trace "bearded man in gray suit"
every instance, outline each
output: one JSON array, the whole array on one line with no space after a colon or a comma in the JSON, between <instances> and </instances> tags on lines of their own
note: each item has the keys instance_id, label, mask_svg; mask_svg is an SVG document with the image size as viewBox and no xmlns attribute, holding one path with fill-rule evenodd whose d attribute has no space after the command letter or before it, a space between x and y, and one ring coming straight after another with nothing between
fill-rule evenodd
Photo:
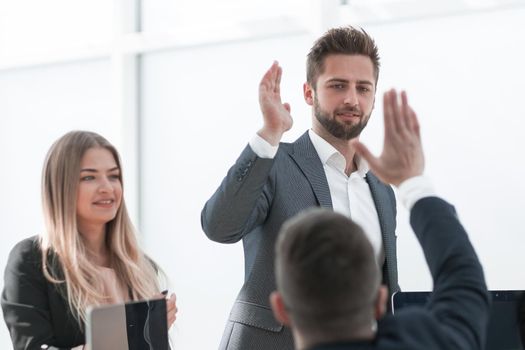
<instances>
[{"instance_id":1,"label":"bearded man in gray suit","mask_svg":"<svg viewBox=\"0 0 525 350\"><path fill-rule=\"evenodd\" d=\"M396 256L395 218L396 214L395 198L392 189L378 180L368 169L367 163L357 156L350 140L359 136L369 119L374 106L379 69L379 54L373 39L361 29L346 27L331 29L315 42L307 57L307 81L303 87L305 102L312 107L312 128L293 143L280 143L282 135L293 126L289 103L282 103L280 93L281 68L276 61L262 78L259 88L259 101L264 121L263 126L245 148L216 191L205 205L201 217L203 230L211 240L223 243L233 243L242 239L245 257L245 282L234 304L219 349L235 350L294 349L291 331L274 319L269 302L269 295L275 288L274 261L274 245L282 223L305 208L317 206L329 208L348 216L363 227L373 247L378 264L383 267L383 281L388 287L391 294L398 290Z\"/></svg>"}]
</instances>

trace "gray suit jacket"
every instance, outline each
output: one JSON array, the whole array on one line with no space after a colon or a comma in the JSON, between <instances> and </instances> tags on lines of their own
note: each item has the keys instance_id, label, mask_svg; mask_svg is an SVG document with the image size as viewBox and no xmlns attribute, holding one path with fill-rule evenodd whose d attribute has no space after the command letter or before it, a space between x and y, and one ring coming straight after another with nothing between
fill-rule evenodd
<instances>
[{"instance_id":1,"label":"gray suit jacket","mask_svg":"<svg viewBox=\"0 0 525 350\"><path fill-rule=\"evenodd\" d=\"M274 159L259 158L249 146L245 148L217 190L205 205L201 215L202 226L204 231L210 239L223 243L233 243L243 239L245 259L245 282L232 309L220 348L229 350L238 349L293 349L293 341L290 331L274 319L269 303L269 294L275 289L274 262L274 245L280 228L284 221L306 208L317 206L332 208L331 196L322 163L307 133L293 143L281 143L278 151ZM395 222L396 215L395 198L391 188L383 184L372 174L368 173L366 177L378 212L385 253L384 280L392 293L398 290L397 278Z\"/></svg>"}]
</instances>

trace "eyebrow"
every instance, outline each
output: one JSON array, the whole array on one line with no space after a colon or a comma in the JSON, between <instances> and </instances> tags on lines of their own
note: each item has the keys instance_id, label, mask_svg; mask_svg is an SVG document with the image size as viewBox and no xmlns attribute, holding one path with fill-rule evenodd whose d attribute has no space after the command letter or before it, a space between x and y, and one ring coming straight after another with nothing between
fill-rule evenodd
<instances>
[{"instance_id":1,"label":"eyebrow","mask_svg":"<svg viewBox=\"0 0 525 350\"><path fill-rule=\"evenodd\" d=\"M338 78L333 78L328 80L327 79L326 83L338 82L345 83L349 83L350 81L346 79ZM374 85L371 81L365 80L359 80L355 82L358 84L363 84L367 85L374 86Z\"/></svg>"},{"instance_id":2,"label":"eyebrow","mask_svg":"<svg viewBox=\"0 0 525 350\"><path fill-rule=\"evenodd\" d=\"M97 173L98 171L97 169L87 168L83 168L85 169L81 169L80 172L84 172ZM117 167L112 168L107 171L109 172L113 172L111 171L119 170L119 169L118 165Z\"/></svg>"}]
</instances>

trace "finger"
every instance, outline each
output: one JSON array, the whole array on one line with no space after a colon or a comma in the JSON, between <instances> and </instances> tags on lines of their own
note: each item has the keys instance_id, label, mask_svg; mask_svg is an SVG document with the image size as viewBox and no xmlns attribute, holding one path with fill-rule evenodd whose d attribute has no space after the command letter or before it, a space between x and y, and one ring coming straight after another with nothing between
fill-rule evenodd
<instances>
[{"instance_id":1,"label":"finger","mask_svg":"<svg viewBox=\"0 0 525 350\"><path fill-rule=\"evenodd\" d=\"M176 317L170 317L168 318L167 319L167 323L168 329L171 328L171 327L175 321L176 319Z\"/></svg>"},{"instance_id":2,"label":"finger","mask_svg":"<svg viewBox=\"0 0 525 350\"><path fill-rule=\"evenodd\" d=\"M284 103L283 106L289 114L290 112L291 114L291 107L289 103Z\"/></svg>"},{"instance_id":3,"label":"finger","mask_svg":"<svg viewBox=\"0 0 525 350\"><path fill-rule=\"evenodd\" d=\"M395 89L391 89L389 93L389 97L390 109L392 114L392 118L396 133L400 133L404 127L401 120L400 119L400 114L401 114L399 105L397 92Z\"/></svg>"},{"instance_id":4,"label":"finger","mask_svg":"<svg viewBox=\"0 0 525 350\"><path fill-rule=\"evenodd\" d=\"M387 138L393 133L395 133L395 126L393 118L393 113L391 109L391 105L390 100L391 99L390 95L391 89L383 94L383 112L384 122L385 134L385 138Z\"/></svg>"},{"instance_id":5,"label":"finger","mask_svg":"<svg viewBox=\"0 0 525 350\"><path fill-rule=\"evenodd\" d=\"M409 112L408 110L411 128L415 134L419 137L420 137L420 125L416 114L414 110L409 106Z\"/></svg>"},{"instance_id":6,"label":"finger","mask_svg":"<svg viewBox=\"0 0 525 350\"><path fill-rule=\"evenodd\" d=\"M259 93L260 95L264 93L266 93L266 91L270 90L270 80L271 72L269 69L263 76L260 82L259 87Z\"/></svg>"},{"instance_id":7,"label":"finger","mask_svg":"<svg viewBox=\"0 0 525 350\"><path fill-rule=\"evenodd\" d=\"M259 85L261 90L261 88L264 88L270 90L272 83L272 78L274 74L275 69L277 62L278 61L274 61L271 66L265 73L263 76Z\"/></svg>"},{"instance_id":8,"label":"finger","mask_svg":"<svg viewBox=\"0 0 525 350\"><path fill-rule=\"evenodd\" d=\"M167 319L168 327L169 330L173 324L174 322L175 324L175 319L174 319L171 317Z\"/></svg>"},{"instance_id":9,"label":"finger","mask_svg":"<svg viewBox=\"0 0 525 350\"><path fill-rule=\"evenodd\" d=\"M401 123L400 123L404 128L410 130L408 131L412 131L412 122L410 116L408 101L408 97L407 96L406 91L403 90L401 93L401 116L400 114Z\"/></svg>"},{"instance_id":10,"label":"finger","mask_svg":"<svg viewBox=\"0 0 525 350\"><path fill-rule=\"evenodd\" d=\"M171 306L169 309L167 309L168 314L169 313L176 312L177 310L177 309L176 305Z\"/></svg>"},{"instance_id":11,"label":"finger","mask_svg":"<svg viewBox=\"0 0 525 350\"><path fill-rule=\"evenodd\" d=\"M280 86L282 74L282 68L279 66L277 66L275 78L274 92L278 94L280 94Z\"/></svg>"},{"instance_id":12,"label":"finger","mask_svg":"<svg viewBox=\"0 0 525 350\"><path fill-rule=\"evenodd\" d=\"M167 313L168 319L169 321L170 319L172 323L176 318L176 312L172 312L168 314Z\"/></svg>"},{"instance_id":13,"label":"finger","mask_svg":"<svg viewBox=\"0 0 525 350\"><path fill-rule=\"evenodd\" d=\"M170 302L172 301L168 302L167 303L167 312L171 312L171 311L176 309L176 305L175 302Z\"/></svg>"},{"instance_id":14,"label":"finger","mask_svg":"<svg viewBox=\"0 0 525 350\"><path fill-rule=\"evenodd\" d=\"M175 308L172 310L167 312L167 318L168 328L173 324L176 319L177 308Z\"/></svg>"},{"instance_id":15,"label":"finger","mask_svg":"<svg viewBox=\"0 0 525 350\"><path fill-rule=\"evenodd\" d=\"M166 303L168 311L168 312L175 309L176 307L176 300L173 296L169 299L167 299Z\"/></svg>"}]
</instances>

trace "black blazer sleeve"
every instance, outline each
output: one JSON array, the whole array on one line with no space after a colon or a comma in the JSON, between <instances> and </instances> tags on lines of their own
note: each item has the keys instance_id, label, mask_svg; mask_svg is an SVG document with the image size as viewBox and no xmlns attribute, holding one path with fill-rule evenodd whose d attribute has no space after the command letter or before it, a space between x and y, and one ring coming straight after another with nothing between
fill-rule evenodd
<instances>
[{"instance_id":1,"label":"black blazer sleeve","mask_svg":"<svg viewBox=\"0 0 525 350\"><path fill-rule=\"evenodd\" d=\"M10 253L4 275L4 289L2 294L1 303L5 321L10 333L14 350L40 349L42 344L54 345L63 348L69 348L60 345L61 341L56 339L56 326L57 318L53 319L53 313L51 309L56 303L52 300L60 297L62 305L64 300L58 294L49 296L50 285L43 274L41 260L41 253L36 236L22 241L15 246ZM62 310L59 310L63 321L69 316L63 314ZM75 345L71 344L71 347L82 344L82 341ZM64 326L65 331L70 327Z\"/></svg>"},{"instance_id":2,"label":"black blazer sleeve","mask_svg":"<svg viewBox=\"0 0 525 350\"><path fill-rule=\"evenodd\" d=\"M436 197L428 197L420 200L415 204L411 212L411 224L423 249L434 283L434 290L427 306L435 319L436 328L441 328L442 334L447 335L440 340L448 340L448 349L482 349L485 341L490 305L490 299L487 289L482 268L477 256L464 229L458 219L454 208L446 202Z\"/></svg>"}]
</instances>

